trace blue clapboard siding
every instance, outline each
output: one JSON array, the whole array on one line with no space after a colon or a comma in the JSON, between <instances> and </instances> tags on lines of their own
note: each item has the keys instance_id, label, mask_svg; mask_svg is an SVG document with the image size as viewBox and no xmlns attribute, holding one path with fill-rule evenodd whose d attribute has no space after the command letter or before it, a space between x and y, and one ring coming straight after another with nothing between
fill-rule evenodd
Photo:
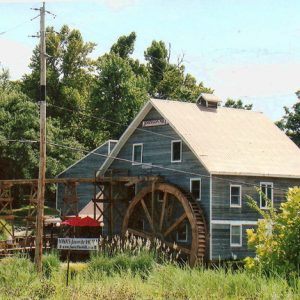
<instances>
[{"instance_id":1,"label":"blue clapboard siding","mask_svg":"<svg viewBox=\"0 0 300 300\"><path fill-rule=\"evenodd\" d=\"M171 140L180 140L180 138L170 125L159 126L143 128L140 126L138 126L144 130L135 130L134 132L122 148L117 157L128 160L131 162L126 162L118 160L114 160L110 167L112 169L125 170L129 176L152 175L158 175L164 177L165 181L177 185L186 192L190 192L190 178L201 178L202 185L201 188L201 194L202 198L199 203L204 208L207 220L209 219L209 185L210 183L209 174L192 152L183 142L182 145L182 162L171 163ZM143 163L147 163L159 166L165 168L169 168L174 170L161 169L153 166L150 168L140 165L132 165L132 149L134 143L143 143ZM145 120L153 120L162 119L162 117L153 107L144 119ZM150 131L159 134L153 134L148 131ZM195 173L195 175L188 174L190 173ZM184 172L176 172L176 170Z\"/></svg>"},{"instance_id":2,"label":"blue clapboard siding","mask_svg":"<svg viewBox=\"0 0 300 300\"><path fill-rule=\"evenodd\" d=\"M280 204L285 198L285 194L289 187L298 186L300 185L300 180L295 179L281 178L258 177L242 176L213 176L212 183L212 219L215 220L249 220L247 221L257 220L258 216L257 212L250 208L248 204L247 196L249 196L256 200L259 205L260 197L254 186L260 186L260 182L272 182L274 187L273 194L274 204L275 208L278 208ZM242 185L242 208L230 208L230 184Z\"/></svg>"},{"instance_id":3,"label":"blue clapboard siding","mask_svg":"<svg viewBox=\"0 0 300 300\"><path fill-rule=\"evenodd\" d=\"M86 156L71 166L62 173L58 175L58 178L91 178L95 177L95 174L99 169L104 162L107 156L116 144L116 141L111 140L106 142L94 150ZM94 184L82 183L77 186L77 192L79 199L78 208L81 209L94 197ZM63 209L64 184L58 184L57 191L57 209Z\"/></svg>"},{"instance_id":4,"label":"blue clapboard siding","mask_svg":"<svg viewBox=\"0 0 300 300\"><path fill-rule=\"evenodd\" d=\"M242 259L248 256L254 256L254 251L248 248L247 243L247 237L246 230L251 228L255 228L255 225L242 225L242 247L230 247L230 224L212 224L212 233L213 237L212 244L212 261L218 260L237 259Z\"/></svg>"},{"instance_id":5,"label":"blue clapboard siding","mask_svg":"<svg viewBox=\"0 0 300 300\"><path fill-rule=\"evenodd\" d=\"M253 208L249 207L247 196L252 197L257 202L258 206L260 202L260 196L256 189L253 185L260 186L260 182L272 182L274 187L273 192L274 207L279 208L281 202L285 200L286 191L291 187L300 185L300 179L276 178L242 176L223 176L219 175L212 177L212 220L225 221L238 221L242 223L244 221L256 221L260 218L262 218ZM214 224L212 227L212 260L223 259L231 259L233 252L239 259L250 255L254 255L254 251L249 249L248 250L247 242L246 229L256 227L252 225L243 225L243 243L242 247L230 247L230 225L226 224ZM230 184L242 185L242 197L241 208L230 208Z\"/></svg>"}]
</instances>

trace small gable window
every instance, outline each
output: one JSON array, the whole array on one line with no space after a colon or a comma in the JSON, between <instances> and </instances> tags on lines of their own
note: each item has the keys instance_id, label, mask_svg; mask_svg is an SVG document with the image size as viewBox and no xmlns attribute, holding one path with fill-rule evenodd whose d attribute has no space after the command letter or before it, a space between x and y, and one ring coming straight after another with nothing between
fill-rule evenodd
<instances>
[{"instance_id":1,"label":"small gable window","mask_svg":"<svg viewBox=\"0 0 300 300\"><path fill-rule=\"evenodd\" d=\"M171 142L171 162L181 162L182 156L182 141L180 140L175 140Z\"/></svg>"},{"instance_id":2,"label":"small gable window","mask_svg":"<svg viewBox=\"0 0 300 300\"><path fill-rule=\"evenodd\" d=\"M132 157L132 163L133 165L137 165L142 163L143 149L143 144L139 143L141 144L133 144Z\"/></svg>"},{"instance_id":3,"label":"small gable window","mask_svg":"<svg viewBox=\"0 0 300 300\"><path fill-rule=\"evenodd\" d=\"M196 200L200 201L201 199L201 179L199 178L191 178L190 181L190 191L193 196L195 199Z\"/></svg>"},{"instance_id":4,"label":"small gable window","mask_svg":"<svg viewBox=\"0 0 300 300\"><path fill-rule=\"evenodd\" d=\"M242 189L241 185L230 185L230 206L233 207L241 207L241 201Z\"/></svg>"},{"instance_id":5,"label":"small gable window","mask_svg":"<svg viewBox=\"0 0 300 300\"><path fill-rule=\"evenodd\" d=\"M271 206L273 206L273 183L267 182L261 182L260 184L260 188L262 193L260 196L260 208L265 209L269 208L268 207L268 205L267 200L271 201Z\"/></svg>"},{"instance_id":6,"label":"small gable window","mask_svg":"<svg viewBox=\"0 0 300 300\"><path fill-rule=\"evenodd\" d=\"M231 225L230 230L230 246L233 247L241 247L242 245L242 225Z\"/></svg>"}]
</instances>

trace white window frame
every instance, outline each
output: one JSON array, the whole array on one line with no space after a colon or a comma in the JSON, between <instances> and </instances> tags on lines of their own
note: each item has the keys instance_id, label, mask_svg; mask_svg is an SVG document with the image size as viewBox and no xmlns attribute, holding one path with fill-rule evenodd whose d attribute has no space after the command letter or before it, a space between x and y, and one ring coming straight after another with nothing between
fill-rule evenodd
<instances>
[{"instance_id":1,"label":"white window frame","mask_svg":"<svg viewBox=\"0 0 300 300\"><path fill-rule=\"evenodd\" d=\"M231 224L230 227L230 247L242 247L242 226L244 225L240 224L241 225L234 224L236 225ZM233 243L232 240L232 227L240 227L240 242L238 243Z\"/></svg>"},{"instance_id":2,"label":"white window frame","mask_svg":"<svg viewBox=\"0 0 300 300\"><path fill-rule=\"evenodd\" d=\"M141 165L143 162L143 143L134 143L132 146L132 165ZM135 147L137 146L141 146L141 162L136 162L134 161Z\"/></svg>"},{"instance_id":3,"label":"white window frame","mask_svg":"<svg viewBox=\"0 0 300 300\"><path fill-rule=\"evenodd\" d=\"M230 184L230 207L237 208L241 208L242 206L242 185ZM239 198L240 196L239 200L239 204L232 204L232 187L239 187L240 189Z\"/></svg>"},{"instance_id":4,"label":"white window frame","mask_svg":"<svg viewBox=\"0 0 300 300\"><path fill-rule=\"evenodd\" d=\"M171 163L177 163L182 161L182 140L172 140L171 143ZM173 160L173 144L176 143L177 143L180 142L180 160Z\"/></svg>"},{"instance_id":5,"label":"white window frame","mask_svg":"<svg viewBox=\"0 0 300 300\"><path fill-rule=\"evenodd\" d=\"M192 182L195 181L199 181L199 186L200 184L199 189L199 198L197 198L194 200L201 201L201 191L202 185L201 178L190 178L190 192L192 195Z\"/></svg>"},{"instance_id":6,"label":"white window frame","mask_svg":"<svg viewBox=\"0 0 300 300\"><path fill-rule=\"evenodd\" d=\"M186 222L185 224L186 238L185 240L180 240L178 237L178 230L176 233L176 241L179 242L187 242L188 240L188 226Z\"/></svg>"},{"instance_id":7,"label":"white window frame","mask_svg":"<svg viewBox=\"0 0 300 300\"><path fill-rule=\"evenodd\" d=\"M273 182L260 182L260 190L262 190L262 185L266 185L266 186L270 185L271 187L272 195L271 199L268 200L271 200L271 205L273 208L273 201L274 195ZM260 209L268 209L268 206L264 206L263 208L262 203L263 198L261 192L260 194ZM265 195L267 199L268 199L267 196L268 195Z\"/></svg>"}]
</instances>

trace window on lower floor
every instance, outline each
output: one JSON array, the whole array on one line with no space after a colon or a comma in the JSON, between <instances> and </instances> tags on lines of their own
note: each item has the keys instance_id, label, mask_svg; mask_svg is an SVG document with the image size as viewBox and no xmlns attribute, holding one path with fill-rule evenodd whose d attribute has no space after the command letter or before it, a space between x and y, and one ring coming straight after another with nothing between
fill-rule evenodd
<instances>
[{"instance_id":1,"label":"window on lower floor","mask_svg":"<svg viewBox=\"0 0 300 300\"><path fill-rule=\"evenodd\" d=\"M132 157L132 164L137 165L137 164L141 164L142 163L143 149L143 144L133 144Z\"/></svg>"},{"instance_id":2,"label":"window on lower floor","mask_svg":"<svg viewBox=\"0 0 300 300\"><path fill-rule=\"evenodd\" d=\"M182 224L178 226L177 234L176 238L177 242L187 242L188 238L188 228L187 223L182 223Z\"/></svg>"},{"instance_id":3,"label":"window on lower floor","mask_svg":"<svg viewBox=\"0 0 300 300\"><path fill-rule=\"evenodd\" d=\"M261 182L260 185L261 192L260 199L260 208L265 209L269 208L268 207L268 202L266 201L270 201L271 202L271 206L273 206L273 183L267 182Z\"/></svg>"},{"instance_id":4,"label":"window on lower floor","mask_svg":"<svg viewBox=\"0 0 300 300\"><path fill-rule=\"evenodd\" d=\"M230 206L233 207L241 207L241 201L242 189L241 185L230 185Z\"/></svg>"},{"instance_id":5,"label":"window on lower floor","mask_svg":"<svg viewBox=\"0 0 300 300\"><path fill-rule=\"evenodd\" d=\"M230 246L233 247L238 247L242 246L242 225L231 225L230 230Z\"/></svg>"},{"instance_id":6,"label":"window on lower floor","mask_svg":"<svg viewBox=\"0 0 300 300\"><path fill-rule=\"evenodd\" d=\"M201 199L201 179L199 178L194 178L190 179L190 191L191 193L195 199L196 200L200 201Z\"/></svg>"}]
</instances>

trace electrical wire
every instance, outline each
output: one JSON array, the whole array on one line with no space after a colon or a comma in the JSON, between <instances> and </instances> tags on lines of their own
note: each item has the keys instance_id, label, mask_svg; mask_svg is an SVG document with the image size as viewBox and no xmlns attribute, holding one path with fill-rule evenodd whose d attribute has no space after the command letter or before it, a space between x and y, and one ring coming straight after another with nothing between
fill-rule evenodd
<instances>
[{"instance_id":1,"label":"electrical wire","mask_svg":"<svg viewBox=\"0 0 300 300\"><path fill-rule=\"evenodd\" d=\"M206 178L210 179L211 177L225 182L234 183L242 185L249 186L256 188L260 188L259 186L251 183L244 182L244 181L228 179L212 175L208 175L204 174L170 168L157 165L150 163L140 163L140 166L144 166L159 169L168 171L181 174L190 175L198 177ZM127 159L113 156L94 152L95 151L89 151L84 149L80 149L66 145L61 144L47 141L47 145L50 145L71 150L83 153L90 154L106 158L110 158L115 160L132 164L135 161ZM16 142L27 143L25 142L32 143L39 143L39 141L22 139L21 140L11 139L0 139L0 142ZM272 186L271 189L273 190L277 190L285 192L288 190Z\"/></svg>"},{"instance_id":2,"label":"electrical wire","mask_svg":"<svg viewBox=\"0 0 300 300\"><path fill-rule=\"evenodd\" d=\"M36 17L29 20L23 21L23 22L18 24L15 26L8 29L4 31L0 32L0 35L3 35L20 27L25 24L30 22L34 20Z\"/></svg>"},{"instance_id":3,"label":"electrical wire","mask_svg":"<svg viewBox=\"0 0 300 300\"><path fill-rule=\"evenodd\" d=\"M92 118L98 120L103 121L114 124L120 125L126 127L128 127L128 125L120 122L110 120L106 118L98 117L94 115L85 113L85 112L77 110L73 110L68 108L63 107L52 104L47 104L47 106L58 108L58 109L70 112L78 113L78 114L83 116ZM150 133L159 136L166 137L172 139L176 139L177 137L164 134L155 132L153 131L137 127L136 130L143 132Z\"/></svg>"}]
</instances>

